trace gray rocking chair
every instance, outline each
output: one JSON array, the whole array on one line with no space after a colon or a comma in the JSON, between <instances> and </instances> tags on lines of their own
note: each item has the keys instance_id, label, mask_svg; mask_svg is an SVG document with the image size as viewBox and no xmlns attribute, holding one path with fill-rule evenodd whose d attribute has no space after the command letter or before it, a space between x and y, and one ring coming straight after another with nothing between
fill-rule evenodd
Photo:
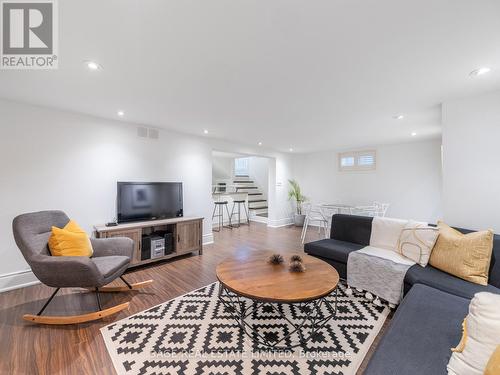
<instances>
[{"instance_id":1,"label":"gray rocking chair","mask_svg":"<svg viewBox=\"0 0 500 375\"><path fill-rule=\"evenodd\" d=\"M29 213L18 216L13 220L13 232L16 243L36 277L45 285L56 288L54 292L36 315L26 314L23 319L37 323L48 324L75 324L100 319L116 313L129 307L128 302L103 310L99 298L99 292L115 292L139 289L152 283L152 280L131 284L124 279L122 275L129 265L133 252L133 241L128 238L90 239L94 252L91 258L83 256L51 256L48 247L48 240L51 234L51 226L62 228L69 222L69 218L62 211L43 211L41 212ZM43 312L59 290L59 289L71 287L86 288L95 291L99 311L82 315L70 316L42 316ZM120 287L106 287L104 286L119 277L122 279L126 286Z\"/></svg>"}]
</instances>

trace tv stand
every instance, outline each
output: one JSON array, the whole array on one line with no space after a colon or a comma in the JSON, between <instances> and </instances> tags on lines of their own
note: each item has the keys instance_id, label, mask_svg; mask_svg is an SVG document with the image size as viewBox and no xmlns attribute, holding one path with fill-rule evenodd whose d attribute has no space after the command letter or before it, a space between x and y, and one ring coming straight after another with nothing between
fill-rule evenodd
<instances>
[{"instance_id":1,"label":"tv stand","mask_svg":"<svg viewBox=\"0 0 500 375\"><path fill-rule=\"evenodd\" d=\"M203 217L182 217L167 219L146 221L118 224L116 226L96 225L94 228L96 238L126 237L131 238L134 242L134 250L131 262L128 268L132 267L172 258L197 251L201 255L203 251L202 243L203 221ZM142 236L150 234L159 231L165 231L173 233L173 252L158 258L141 260Z\"/></svg>"}]
</instances>

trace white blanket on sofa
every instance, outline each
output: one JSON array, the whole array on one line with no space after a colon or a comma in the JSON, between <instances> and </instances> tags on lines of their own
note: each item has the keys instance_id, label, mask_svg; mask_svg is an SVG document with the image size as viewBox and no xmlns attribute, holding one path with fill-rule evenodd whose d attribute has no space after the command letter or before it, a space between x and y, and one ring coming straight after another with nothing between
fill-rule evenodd
<instances>
[{"instance_id":1,"label":"white blanket on sofa","mask_svg":"<svg viewBox=\"0 0 500 375\"><path fill-rule=\"evenodd\" d=\"M358 288L370 292L388 302L396 305L400 303L403 298L404 279L409 268L416 263L406 258L394 251L371 246L368 246L360 250L351 252L347 261L347 284L353 288Z\"/></svg>"},{"instance_id":2,"label":"white blanket on sofa","mask_svg":"<svg viewBox=\"0 0 500 375\"><path fill-rule=\"evenodd\" d=\"M347 265L347 282L350 287L358 288L370 292L379 297L393 304L399 304L403 296L404 280L407 270L416 263L393 251L372 246L368 246L360 250L356 251L349 254Z\"/></svg>"},{"instance_id":3,"label":"white blanket on sofa","mask_svg":"<svg viewBox=\"0 0 500 375\"><path fill-rule=\"evenodd\" d=\"M406 220L390 218L375 217L372 222L370 241L370 245L360 250L349 253L347 265L347 281L349 286L367 291L393 304L399 304L403 296L404 280L407 270L416 263L410 259L405 257L399 253L398 248L400 237L403 230L410 221ZM425 223L413 222L415 224L427 225Z\"/></svg>"},{"instance_id":4,"label":"white blanket on sofa","mask_svg":"<svg viewBox=\"0 0 500 375\"><path fill-rule=\"evenodd\" d=\"M376 257L382 258L399 264L412 266L417 263L405 257L394 251L375 247L376 246L367 246L362 249L357 251L356 252L365 254Z\"/></svg>"}]
</instances>

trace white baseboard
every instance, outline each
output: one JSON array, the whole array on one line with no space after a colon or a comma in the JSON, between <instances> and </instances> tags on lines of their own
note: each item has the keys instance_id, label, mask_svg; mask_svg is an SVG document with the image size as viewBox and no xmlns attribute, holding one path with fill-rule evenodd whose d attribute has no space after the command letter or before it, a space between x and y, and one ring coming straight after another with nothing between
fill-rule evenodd
<instances>
[{"instance_id":1,"label":"white baseboard","mask_svg":"<svg viewBox=\"0 0 500 375\"><path fill-rule=\"evenodd\" d=\"M18 271L6 274L0 275L0 292L5 292L11 290L17 289L40 283L40 282L32 272L30 269L26 270Z\"/></svg>"},{"instance_id":2,"label":"white baseboard","mask_svg":"<svg viewBox=\"0 0 500 375\"><path fill-rule=\"evenodd\" d=\"M208 233L210 234L204 234L202 238L202 244L204 245L213 244L214 242L214 237L213 233Z\"/></svg>"},{"instance_id":3,"label":"white baseboard","mask_svg":"<svg viewBox=\"0 0 500 375\"><path fill-rule=\"evenodd\" d=\"M254 215L255 216L251 216L250 219L251 222L256 222L260 223L267 224L269 220L267 219L269 218L265 217Z\"/></svg>"},{"instance_id":4,"label":"white baseboard","mask_svg":"<svg viewBox=\"0 0 500 375\"><path fill-rule=\"evenodd\" d=\"M268 227L275 228L277 228L292 225L293 223L293 218L280 218L282 219L273 220L269 220L268 223Z\"/></svg>"}]
</instances>

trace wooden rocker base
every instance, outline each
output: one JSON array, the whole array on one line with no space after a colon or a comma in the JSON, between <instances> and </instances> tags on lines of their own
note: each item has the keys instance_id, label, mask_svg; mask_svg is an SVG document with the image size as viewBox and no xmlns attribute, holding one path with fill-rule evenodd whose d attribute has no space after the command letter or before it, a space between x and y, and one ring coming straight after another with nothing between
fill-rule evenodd
<instances>
[{"instance_id":1,"label":"wooden rocker base","mask_svg":"<svg viewBox=\"0 0 500 375\"><path fill-rule=\"evenodd\" d=\"M128 309L130 302L126 302L119 305L102 310L86 314L70 316L47 316L27 314L23 315L23 319L32 322L40 324L59 325L75 324L87 322L96 320L101 319L119 312L125 309Z\"/></svg>"},{"instance_id":2,"label":"wooden rocker base","mask_svg":"<svg viewBox=\"0 0 500 375\"><path fill-rule=\"evenodd\" d=\"M140 282L128 284L131 286L106 286L99 288L98 289L99 292L121 292L141 289L150 285L153 283L153 280L148 280Z\"/></svg>"},{"instance_id":3,"label":"wooden rocker base","mask_svg":"<svg viewBox=\"0 0 500 375\"><path fill-rule=\"evenodd\" d=\"M22 319L39 324L60 325L75 324L98 320L119 312L129 307L130 302L123 303L107 309L102 309L99 294L101 292L118 292L141 289L153 283L153 279L131 284L122 277L124 276L120 276L121 280L127 285L113 287L113 286L98 288L97 287L93 288L97 299L98 311L86 314L69 316L42 316L42 314L46 308L60 289L60 287L57 288L36 315L30 314L25 314Z\"/></svg>"}]
</instances>

